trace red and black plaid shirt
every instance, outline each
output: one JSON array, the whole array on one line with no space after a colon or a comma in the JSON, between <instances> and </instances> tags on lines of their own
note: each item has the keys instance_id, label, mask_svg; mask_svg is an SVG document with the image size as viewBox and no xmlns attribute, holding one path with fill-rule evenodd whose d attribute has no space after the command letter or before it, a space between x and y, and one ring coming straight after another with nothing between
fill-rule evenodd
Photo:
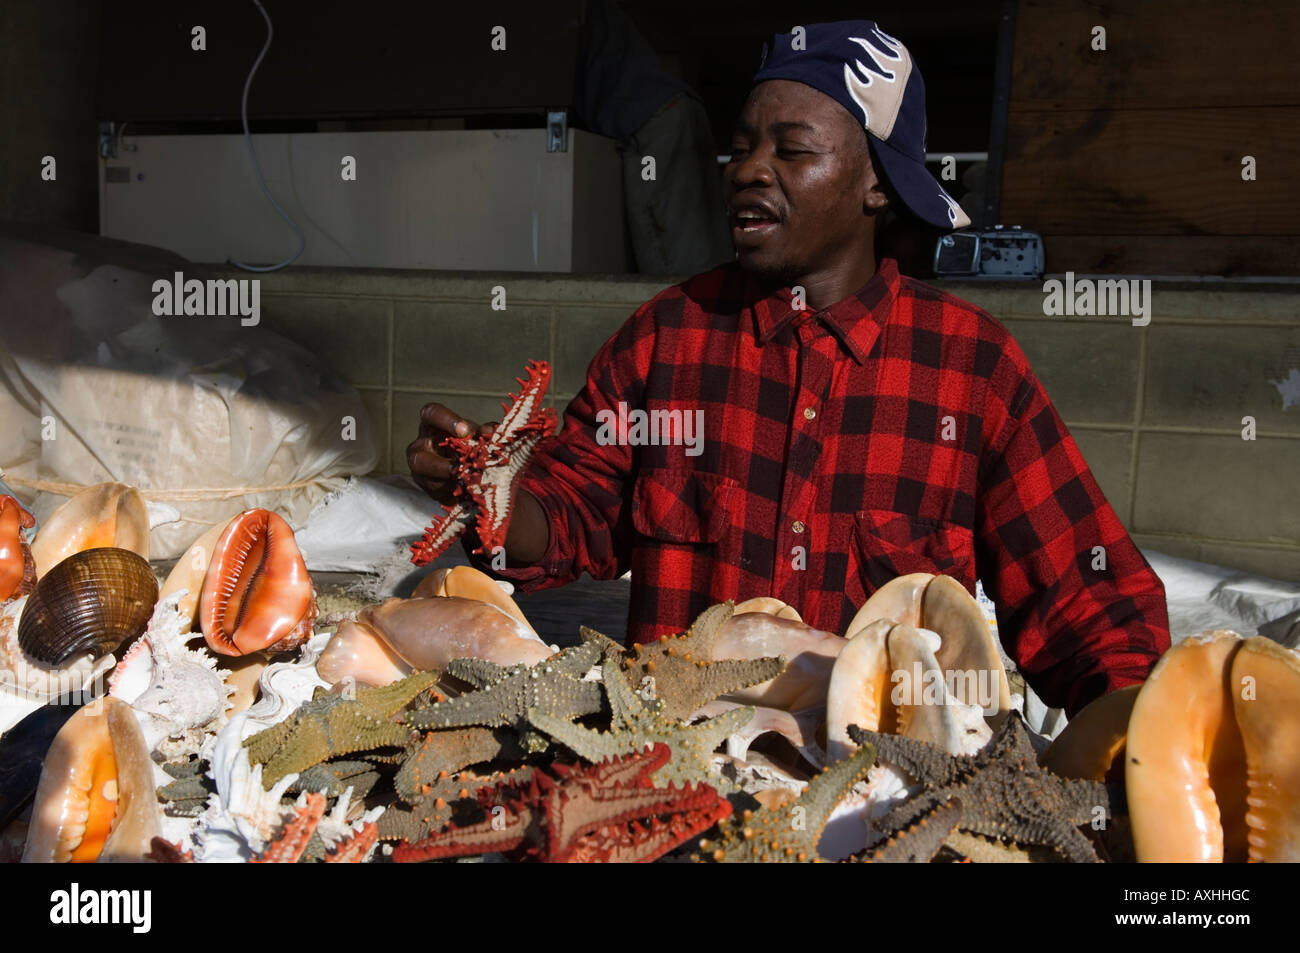
<instances>
[{"instance_id":1,"label":"red and black plaid shirt","mask_svg":"<svg viewBox=\"0 0 1300 953\"><path fill-rule=\"evenodd\" d=\"M550 523L550 547L537 565L497 573L528 591L562 585L586 572L600 580L632 572L628 641L645 641L685 629L699 612L718 601L771 595L795 607L810 625L841 633L868 595L896 575L922 571L952 575L973 593L977 576L996 605L1002 645L1046 703L1073 712L1107 691L1142 681L1170 641L1164 589L1103 495L1074 441L1010 333L985 311L898 273L896 262L887 258L859 292L819 312L795 312L789 288L766 296L753 276L732 263L694 277L644 303L593 358L584 388L568 406L561 433L542 442L519 484L539 499ZM621 401L626 410L703 412L702 453L689 455L690 446L601 441L599 411L619 419Z\"/></svg>"}]
</instances>

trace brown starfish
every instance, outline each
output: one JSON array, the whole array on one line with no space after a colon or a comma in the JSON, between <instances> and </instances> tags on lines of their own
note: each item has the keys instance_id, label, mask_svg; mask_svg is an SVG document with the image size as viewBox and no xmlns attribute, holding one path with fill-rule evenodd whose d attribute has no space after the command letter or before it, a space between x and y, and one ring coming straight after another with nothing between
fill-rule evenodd
<instances>
[{"instance_id":1,"label":"brown starfish","mask_svg":"<svg viewBox=\"0 0 1300 953\"><path fill-rule=\"evenodd\" d=\"M1050 847L1067 860L1078 862L1099 862L1095 849L1077 826L1093 820L1099 808L1111 817L1111 798L1104 784L1060 778L1039 766L1020 714L1012 712L990 742L976 755L950 755L936 746L904 737L848 728L854 743L875 745L881 761L899 766L923 786L920 792L880 819L879 828L888 832L899 831L956 795L961 802L961 815L957 830L1020 845Z\"/></svg>"},{"instance_id":2,"label":"brown starfish","mask_svg":"<svg viewBox=\"0 0 1300 953\"><path fill-rule=\"evenodd\" d=\"M471 765L490 762L523 760L525 753L513 731L502 728L466 727L427 732L402 764L394 779L394 786L399 798L411 805L423 800L431 792L431 786Z\"/></svg>"},{"instance_id":3,"label":"brown starfish","mask_svg":"<svg viewBox=\"0 0 1300 953\"><path fill-rule=\"evenodd\" d=\"M719 840L700 840L700 853L691 856L698 862L736 863L771 862L791 863L822 862L816 847L833 810L857 783L865 779L874 761L874 750L870 744L863 744L856 753L824 769L810 781L806 789L794 803L775 808L762 808L757 811L747 810L719 824Z\"/></svg>"},{"instance_id":4,"label":"brown starfish","mask_svg":"<svg viewBox=\"0 0 1300 953\"><path fill-rule=\"evenodd\" d=\"M616 660L607 657L602 664L603 685L612 713L609 731L598 731L535 709L529 709L528 718L532 725L568 747L584 759L593 763L639 751L662 742L671 752L671 757L656 773L655 782L688 783L708 776L711 757L718 745L750 720L755 712L752 707L738 708L697 724L687 725L664 714L662 702L656 697L647 698L633 689Z\"/></svg>"},{"instance_id":5,"label":"brown starfish","mask_svg":"<svg viewBox=\"0 0 1300 953\"><path fill-rule=\"evenodd\" d=\"M655 642L636 644L625 652L605 636L599 636L616 647L606 656L618 658L620 666L633 686L653 683L653 692L662 703L664 716L676 720L685 720L703 706L723 695L773 679L785 671L786 659L777 657L713 660L713 643L719 628L733 613L735 604L728 602L713 606L703 612L685 633L662 637ZM583 629L584 638L598 636L593 630Z\"/></svg>"},{"instance_id":6,"label":"brown starfish","mask_svg":"<svg viewBox=\"0 0 1300 953\"><path fill-rule=\"evenodd\" d=\"M868 851L860 860L864 863L925 863L931 861L955 829L961 817L961 804L957 797L936 805L917 819Z\"/></svg>"}]
</instances>

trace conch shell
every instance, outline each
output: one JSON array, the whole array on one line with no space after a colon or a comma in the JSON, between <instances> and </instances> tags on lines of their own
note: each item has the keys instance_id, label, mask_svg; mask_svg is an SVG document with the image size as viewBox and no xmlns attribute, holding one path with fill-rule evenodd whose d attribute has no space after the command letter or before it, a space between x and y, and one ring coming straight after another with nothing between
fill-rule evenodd
<instances>
[{"instance_id":1,"label":"conch shell","mask_svg":"<svg viewBox=\"0 0 1300 953\"><path fill-rule=\"evenodd\" d=\"M38 578L45 576L57 564L75 553L85 550L106 547L130 550L147 561L149 557L149 523L146 508L137 489L120 483L108 482L86 487L56 509L42 526L32 543L32 553Z\"/></svg>"},{"instance_id":2,"label":"conch shell","mask_svg":"<svg viewBox=\"0 0 1300 953\"><path fill-rule=\"evenodd\" d=\"M958 672L964 677L954 681L954 697L962 704L980 704L969 689L972 679L977 686L992 682L996 687L996 709L984 711L992 728L996 730L1011 709L1010 688L994 636L978 604L962 585L950 576L915 573L895 578L876 591L860 609L845 631L849 640L873 623L883 619L938 633L942 643L936 656L940 667L945 673Z\"/></svg>"},{"instance_id":3,"label":"conch shell","mask_svg":"<svg viewBox=\"0 0 1300 953\"><path fill-rule=\"evenodd\" d=\"M1140 862L1216 862L1245 860L1247 855L1246 798L1246 753L1234 711L1230 677L1233 659L1243 642L1237 634L1226 630L1213 630L1185 639L1165 653L1156 664L1136 699L1128 726L1126 787L1136 858Z\"/></svg>"},{"instance_id":4,"label":"conch shell","mask_svg":"<svg viewBox=\"0 0 1300 953\"><path fill-rule=\"evenodd\" d=\"M365 672L401 672L403 665L418 671L443 670L453 658L468 657L487 659L500 665L533 664L552 655L554 651L519 620L496 605L472 599L452 597L393 599L360 610L354 627L341 626L318 664L318 672L335 683L350 674L360 681L369 677ZM365 664L354 665L350 659L363 659ZM377 645L366 644L366 639L377 640Z\"/></svg>"},{"instance_id":5,"label":"conch shell","mask_svg":"<svg viewBox=\"0 0 1300 953\"><path fill-rule=\"evenodd\" d=\"M0 603L26 595L34 588L36 577L35 563L23 530L34 526L34 517L12 496L0 495Z\"/></svg>"},{"instance_id":6,"label":"conch shell","mask_svg":"<svg viewBox=\"0 0 1300 953\"><path fill-rule=\"evenodd\" d=\"M712 660L735 659L757 659L772 656L785 656L788 660L785 670L775 678L725 696L727 700L794 711L825 705L827 685L836 659L847 641L833 633L817 629L798 620L761 611L731 615L720 623L712 642Z\"/></svg>"},{"instance_id":7,"label":"conch shell","mask_svg":"<svg viewBox=\"0 0 1300 953\"><path fill-rule=\"evenodd\" d=\"M378 631L372 625L345 619L339 625L317 664L319 676L333 686L350 677L359 685L379 687L399 680L414 670L386 644Z\"/></svg>"},{"instance_id":8,"label":"conch shell","mask_svg":"<svg viewBox=\"0 0 1300 953\"><path fill-rule=\"evenodd\" d=\"M457 597L482 601L493 605L515 618L535 636L536 632L516 603L497 582L483 572L468 566L455 566L430 572L416 587L412 594L415 598L438 597Z\"/></svg>"},{"instance_id":9,"label":"conch shell","mask_svg":"<svg viewBox=\"0 0 1300 953\"><path fill-rule=\"evenodd\" d=\"M178 610L186 617L191 628L196 623L198 604L204 582L216 548L230 522L222 522L211 527L196 540L177 561L161 587L159 595L160 602L177 591L186 590L178 604Z\"/></svg>"},{"instance_id":10,"label":"conch shell","mask_svg":"<svg viewBox=\"0 0 1300 953\"><path fill-rule=\"evenodd\" d=\"M146 627L158 596L158 583L147 561L130 550L107 547L80 551L59 562L52 570L40 577L18 623L18 641L25 654L48 666L60 666L67 660L88 654L95 659L116 651L120 644L139 635Z\"/></svg>"},{"instance_id":11,"label":"conch shell","mask_svg":"<svg viewBox=\"0 0 1300 953\"><path fill-rule=\"evenodd\" d=\"M1107 780L1122 781L1129 720L1141 685L1134 685L1111 692L1089 703L1069 722L1040 759L1042 765L1062 777L1100 782Z\"/></svg>"},{"instance_id":12,"label":"conch shell","mask_svg":"<svg viewBox=\"0 0 1300 953\"><path fill-rule=\"evenodd\" d=\"M1128 728L1126 786L1136 856L1139 861L1300 861L1300 727L1294 714L1300 709L1300 655L1263 637L1244 639L1228 630L1210 630L1179 643L1162 656L1136 698Z\"/></svg>"},{"instance_id":13,"label":"conch shell","mask_svg":"<svg viewBox=\"0 0 1300 953\"><path fill-rule=\"evenodd\" d=\"M882 618L857 631L836 661L827 694L827 733L829 758L834 762L850 755L858 748L848 737L848 726L853 723L867 730L895 733L931 743L953 754L973 754L992 737L992 729L985 722L979 696L985 691L996 700L996 682L961 689L972 701L959 699L957 684L965 673L947 673L937 659L944 641L936 632Z\"/></svg>"},{"instance_id":14,"label":"conch shell","mask_svg":"<svg viewBox=\"0 0 1300 953\"><path fill-rule=\"evenodd\" d=\"M45 759L23 858L24 862L142 861L154 837L161 833L161 817L155 795L152 763L142 732L128 705L116 699L104 698L90 703L73 715L56 736Z\"/></svg>"},{"instance_id":15,"label":"conch shell","mask_svg":"<svg viewBox=\"0 0 1300 953\"><path fill-rule=\"evenodd\" d=\"M282 652L297 648L312 637L316 610L315 595L308 572L289 525L280 516L265 509L249 509L233 519L220 536L204 579L199 605L199 619L206 642L213 651L226 655L242 655L257 651Z\"/></svg>"}]
</instances>

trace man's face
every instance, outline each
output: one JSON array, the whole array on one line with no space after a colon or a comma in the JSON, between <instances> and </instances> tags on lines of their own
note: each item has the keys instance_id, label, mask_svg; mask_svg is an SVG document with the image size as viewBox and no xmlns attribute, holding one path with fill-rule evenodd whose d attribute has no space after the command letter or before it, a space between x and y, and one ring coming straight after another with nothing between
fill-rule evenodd
<instances>
[{"instance_id":1,"label":"man's face","mask_svg":"<svg viewBox=\"0 0 1300 953\"><path fill-rule=\"evenodd\" d=\"M756 86L748 97L733 134L731 160L724 169L724 188L738 261L742 268L789 283L871 252L872 215L887 203L872 167L864 132L838 102L803 83L772 79ZM765 217L757 220L742 217L754 213Z\"/></svg>"}]
</instances>

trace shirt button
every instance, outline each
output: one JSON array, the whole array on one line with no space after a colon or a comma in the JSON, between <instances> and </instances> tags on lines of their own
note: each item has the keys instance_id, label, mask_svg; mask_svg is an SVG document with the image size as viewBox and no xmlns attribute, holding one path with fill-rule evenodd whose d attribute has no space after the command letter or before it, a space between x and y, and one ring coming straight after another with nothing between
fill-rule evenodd
<instances>
[{"instance_id":1,"label":"shirt button","mask_svg":"<svg viewBox=\"0 0 1300 953\"><path fill-rule=\"evenodd\" d=\"M805 419L810 420L814 419L816 415L816 411L811 407L806 407L803 411L803 415Z\"/></svg>"},{"instance_id":2,"label":"shirt button","mask_svg":"<svg viewBox=\"0 0 1300 953\"><path fill-rule=\"evenodd\" d=\"M795 521L792 525L792 529L794 533L799 534L804 532L806 528L804 523L801 521Z\"/></svg>"}]
</instances>

